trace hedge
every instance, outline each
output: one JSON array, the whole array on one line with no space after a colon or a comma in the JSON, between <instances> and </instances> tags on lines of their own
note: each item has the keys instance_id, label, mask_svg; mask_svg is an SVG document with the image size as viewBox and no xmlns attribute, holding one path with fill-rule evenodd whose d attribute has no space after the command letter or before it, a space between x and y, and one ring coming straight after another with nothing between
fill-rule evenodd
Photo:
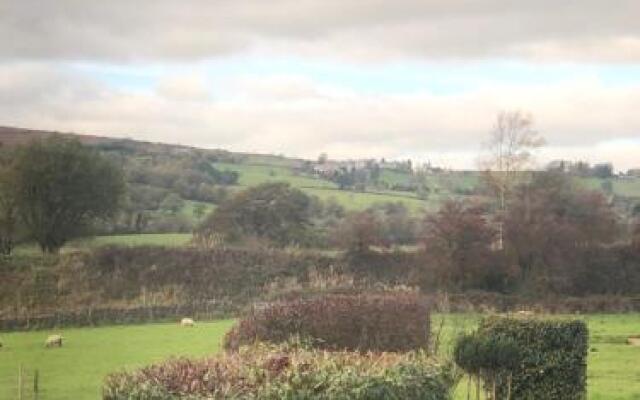
<instances>
[{"instance_id":1,"label":"hedge","mask_svg":"<svg viewBox=\"0 0 640 400\"><path fill-rule=\"evenodd\" d=\"M554 399L575 400L586 398L586 381L588 338L587 326L583 321L571 320L528 318L493 317L482 320L478 332L481 337L512 341L519 349L520 365L511 369L511 398L516 399L556 400ZM503 398L505 393L505 383L508 379L504 371L499 381L503 383L500 387Z\"/></svg>"},{"instance_id":2,"label":"hedge","mask_svg":"<svg viewBox=\"0 0 640 400\"><path fill-rule=\"evenodd\" d=\"M208 359L192 360L184 358L171 360L136 371L116 373L108 376L103 387L103 400L137 400L218 399L250 399L273 400L287 399L308 400L372 400L403 399L448 400L456 381L452 367L435 363L422 352L403 353L388 353L328 352L287 344L277 346L258 344Z\"/></svg>"},{"instance_id":3,"label":"hedge","mask_svg":"<svg viewBox=\"0 0 640 400\"><path fill-rule=\"evenodd\" d=\"M283 342L293 336L310 337L317 347L325 349L342 350L408 351L427 347L429 336L429 309L424 298L412 293L389 293L383 294L326 295L321 297L272 303L260 309L254 309L244 318L239 321L225 337L224 348L233 350L256 341Z\"/></svg>"}]
</instances>

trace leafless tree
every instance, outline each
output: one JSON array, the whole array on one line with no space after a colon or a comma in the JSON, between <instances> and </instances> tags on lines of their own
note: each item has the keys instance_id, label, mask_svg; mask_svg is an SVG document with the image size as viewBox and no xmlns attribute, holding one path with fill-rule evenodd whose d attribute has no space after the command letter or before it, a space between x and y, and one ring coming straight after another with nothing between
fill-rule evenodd
<instances>
[{"instance_id":1,"label":"leafless tree","mask_svg":"<svg viewBox=\"0 0 640 400\"><path fill-rule=\"evenodd\" d=\"M510 193L517 182L518 174L531 166L534 150L544 145L545 141L535 129L531 114L520 111L503 111L498 114L489 138L485 145L489 156L481 162L481 168L485 173L486 181L496 196L499 213L503 213L507 210ZM502 229L499 229L499 241L498 246L502 249Z\"/></svg>"}]
</instances>

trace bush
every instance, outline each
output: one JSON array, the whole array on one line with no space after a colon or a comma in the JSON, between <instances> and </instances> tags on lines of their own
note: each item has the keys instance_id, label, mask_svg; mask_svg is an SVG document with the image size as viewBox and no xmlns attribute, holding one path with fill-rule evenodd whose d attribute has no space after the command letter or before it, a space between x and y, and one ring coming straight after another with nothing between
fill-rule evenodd
<instances>
[{"instance_id":1,"label":"bush","mask_svg":"<svg viewBox=\"0 0 640 400\"><path fill-rule=\"evenodd\" d=\"M429 310L424 299L415 294L405 293L390 294L328 295L321 297L273 303L261 309L253 309L249 315L237 323L225 338L225 348L234 350L243 345L258 341L283 342L296 335L312 339L317 347L326 349L341 350L407 351L427 347L429 330Z\"/></svg>"},{"instance_id":2,"label":"bush","mask_svg":"<svg viewBox=\"0 0 640 400\"><path fill-rule=\"evenodd\" d=\"M170 400L183 398L198 399L297 399L301 400L358 399L408 399L447 400L455 382L451 367L437 365L422 352L401 354L391 353L369 353L337 352L333 353L310 349L289 343L278 346L259 344L209 359L196 360L176 359L136 371L112 374L106 378L103 393L103 400L138 399Z\"/></svg>"},{"instance_id":3,"label":"bush","mask_svg":"<svg viewBox=\"0 0 640 400\"><path fill-rule=\"evenodd\" d=\"M518 366L511 365L511 396L515 399L530 399L543 400L562 399L569 400L586 398L586 377L588 338L588 331L584 321L548 320L495 317L483 320L477 332L483 338L511 341L519 348L518 355L521 361ZM499 393L504 397L509 376L503 371L496 381L502 382Z\"/></svg>"}]
</instances>

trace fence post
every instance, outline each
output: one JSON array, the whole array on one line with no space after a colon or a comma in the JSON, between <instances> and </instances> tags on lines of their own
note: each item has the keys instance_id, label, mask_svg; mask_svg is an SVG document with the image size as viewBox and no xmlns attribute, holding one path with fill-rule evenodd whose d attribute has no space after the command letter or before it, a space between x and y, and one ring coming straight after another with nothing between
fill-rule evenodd
<instances>
[{"instance_id":1,"label":"fence post","mask_svg":"<svg viewBox=\"0 0 640 400\"><path fill-rule=\"evenodd\" d=\"M37 368L34 372L33 393L34 391L34 400L37 400L38 398L39 386L39 371Z\"/></svg>"},{"instance_id":2,"label":"fence post","mask_svg":"<svg viewBox=\"0 0 640 400\"><path fill-rule=\"evenodd\" d=\"M19 365L18 374L18 400L22 400L23 399L22 394L22 385L23 387L22 379L23 369L22 364Z\"/></svg>"}]
</instances>

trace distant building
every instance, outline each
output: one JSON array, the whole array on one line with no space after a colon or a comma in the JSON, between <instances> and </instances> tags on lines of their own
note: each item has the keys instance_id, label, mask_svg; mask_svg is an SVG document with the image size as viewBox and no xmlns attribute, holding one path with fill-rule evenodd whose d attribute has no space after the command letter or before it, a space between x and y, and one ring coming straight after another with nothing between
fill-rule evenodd
<instances>
[{"instance_id":1,"label":"distant building","mask_svg":"<svg viewBox=\"0 0 640 400\"><path fill-rule=\"evenodd\" d=\"M640 168L632 168L627 171L627 175L632 177L636 177L640 178Z\"/></svg>"}]
</instances>

